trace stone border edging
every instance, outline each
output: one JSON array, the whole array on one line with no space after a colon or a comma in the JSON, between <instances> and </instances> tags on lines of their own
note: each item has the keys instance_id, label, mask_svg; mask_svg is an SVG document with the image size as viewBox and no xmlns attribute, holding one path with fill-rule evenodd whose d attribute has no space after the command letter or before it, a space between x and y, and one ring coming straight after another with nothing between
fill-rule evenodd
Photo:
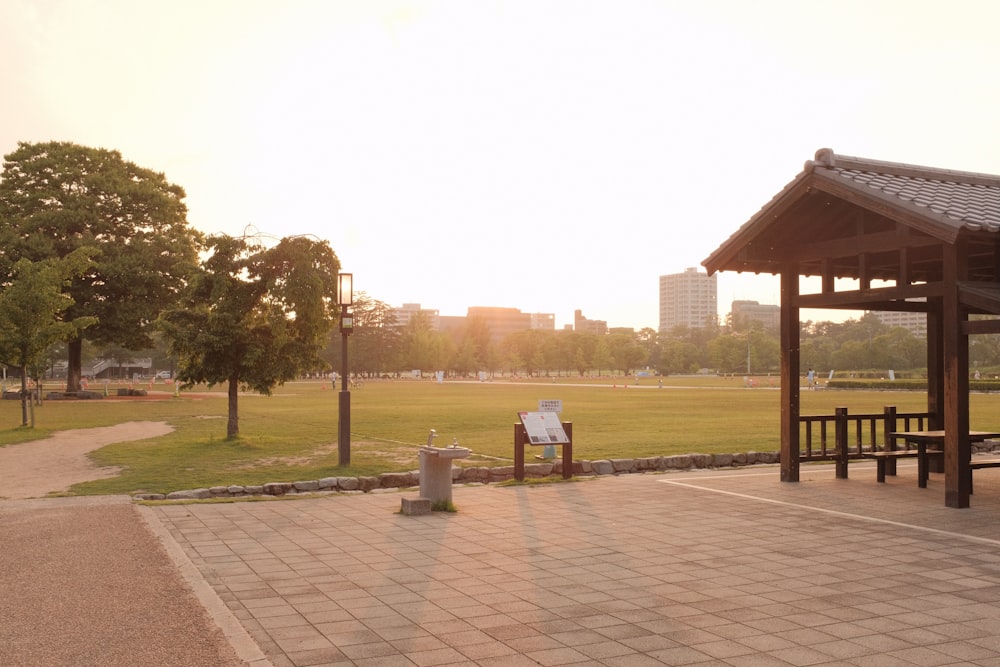
<instances>
[{"instance_id":1,"label":"stone border edging","mask_svg":"<svg viewBox=\"0 0 1000 667\"><path fill-rule=\"evenodd\" d=\"M133 500L180 500L245 497L250 496L278 496L315 493L334 493L353 494L395 490L419 486L419 470L406 472L384 473L378 476L350 477L328 477L317 480L290 482L276 482L259 485L235 485L176 491L167 494L153 493L139 493L132 496ZM609 475L734 467L779 463L779 452L748 452L737 454L691 454L627 459L579 460L573 461L573 473L579 475ZM514 479L514 466L482 467L456 467L452 471L453 483L498 483ZM525 478L541 478L562 474L562 461L557 459L552 462L525 464ZM1000 451L1000 440L972 443L973 453L987 453Z\"/></svg>"},{"instance_id":2,"label":"stone border edging","mask_svg":"<svg viewBox=\"0 0 1000 667\"><path fill-rule=\"evenodd\" d=\"M414 471L385 473L377 476L347 477L328 477L317 480L266 483L262 485L235 485L175 491L167 494L153 493L139 493L132 496L134 500L180 500L245 497L250 496L279 496L314 493L364 493L413 487L419 485L419 469ZM577 460L573 462L573 473L581 475L610 475L712 468L742 467L750 465L778 463L779 452L748 452L736 454L690 454L629 459ZM452 471L452 483L497 483L514 479L514 466L482 467L455 467ZM526 478L542 478L562 474L562 461L557 459L551 462L525 464Z\"/></svg>"}]
</instances>

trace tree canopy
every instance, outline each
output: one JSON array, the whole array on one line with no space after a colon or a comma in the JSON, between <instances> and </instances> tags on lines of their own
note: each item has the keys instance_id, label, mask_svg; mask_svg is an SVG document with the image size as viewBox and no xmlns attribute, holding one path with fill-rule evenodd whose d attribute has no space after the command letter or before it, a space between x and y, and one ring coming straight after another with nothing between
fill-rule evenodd
<instances>
[{"instance_id":1,"label":"tree canopy","mask_svg":"<svg viewBox=\"0 0 1000 667\"><path fill-rule=\"evenodd\" d=\"M68 391L78 390L81 376L81 354L83 337L99 345L118 345L132 350L151 347L150 330L161 308L174 302L191 268L196 264L199 234L187 225L183 188L168 182L164 175L125 161L118 151L86 147L67 142L21 143L16 150L6 156L0 182L0 281L9 280L17 260L39 261L66 257L78 248L91 248L94 262L90 268L70 280L63 290L73 300L65 315L69 319L96 317L96 324L69 337Z\"/></svg>"},{"instance_id":2,"label":"tree canopy","mask_svg":"<svg viewBox=\"0 0 1000 667\"><path fill-rule=\"evenodd\" d=\"M72 299L62 292L65 283L86 270L91 264L87 249L79 249L61 259L52 259L35 262L25 259L18 260L12 267L10 282L0 288L0 363L20 368L21 377L22 425L28 425L27 379L29 371L41 365L49 348L55 343L77 335L87 327L96 325L96 318L85 316L67 320L65 314L73 304Z\"/></svg>"},{"instance_id":3,"label":"tree canopy","mask_svg":"<svg viewBox=\"0 0 1000 667\"><path fill-rule=\"evenodd\" d=\"M211 237L206 244L209 253L182 294L179 305L163 312L158 323L167 336L168 348L178 361L177 380L187 385L228 383L229 409L226 437L233 438L239 435L238 391L245 388L268 396L275 386L324 365L320 357L335 321L336 285L340 262L326 241L315 241L302 237L283 238L276 247L266 248L256 241L222 235Z\"/></svg>"}]
</instances>

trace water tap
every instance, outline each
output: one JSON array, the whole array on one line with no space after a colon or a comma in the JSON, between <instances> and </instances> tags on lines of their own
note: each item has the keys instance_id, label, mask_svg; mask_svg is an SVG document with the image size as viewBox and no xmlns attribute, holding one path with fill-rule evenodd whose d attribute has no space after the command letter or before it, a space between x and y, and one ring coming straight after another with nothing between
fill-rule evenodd
<instances>
[{"instance_id":1,"label":"water tap","mask_svg":"<svg viewBox=\"0 0 1000 667\"><path fill-rule=\"evenodd\" d=\"M434 438L437 436L436 431L435 429L430 429L427 441L426 446L431 447L433 443Z\"/></svg>"}]
</instances>

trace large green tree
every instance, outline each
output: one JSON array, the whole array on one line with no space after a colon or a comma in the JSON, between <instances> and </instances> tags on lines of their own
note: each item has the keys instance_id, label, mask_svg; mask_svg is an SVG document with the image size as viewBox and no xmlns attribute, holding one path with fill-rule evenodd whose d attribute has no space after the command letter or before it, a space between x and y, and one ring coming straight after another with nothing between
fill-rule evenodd
<instances>
[{"instance_id":1,"label":"large green tree","mask_svg":"<svg viewBox=\"0 0 1000 667\"><path fill-rule=\"evenodd\" d=\"M82 248L61 259L52 259L35 262L25 259L18 260L12 268L9 283L0 286L0 363L19 368L21 376L21 393L22 425L29 425L27 380L30 369L44 365L47 350L59 341L76 336L86 328L96 324L96 318L86 316L69 319L65 316L72 306L72 299L62 291L65 284L86 270L91 264L87 248Z\"/></svg>"},{"instance_id":2,"label":"large green tree","mask_svg":"<svg viewBox=\"0 0 1000 667\"><path fill-rule=\"evenodd\" d=\"M133 350L152 347L151 326L162 308L174 303L190 269L196 264L198 234L187 225L183 188L168 182L164 175L126 161L118 151L86 147L67 142L21 143L16 150L6 156L0 182L0 280L9 278L16 262L21 259L36 261L65 257L81 246L99 249L92 267L66 284L63 291L73 299L65 318L95 317L97 324L70 336L67 342L69 362L67 390L74 391L80 388L83 337L100 346L116 345Z\"/></svg>"},{"instance_id":3,"label":"large green tree","mask_svg":"<svg viewBox=\"0 0 1000 667\"><path fill-rule=\"evenodd\" d=\"M351 309L354 321L354 329L352 337L352 348L349 361L353 372L371 377L378 377L388 370L391 364L390 360L397 356L401 331L396 325L394 310L386 303L370 297L365 292L358 292L355 296ZM340 346L335 344L337 361L339 369Z\"/></svg>"},{"instance_id":4,"label":"large green tree","mask_svg":"<svg viewBox=\"0 0 1000 667\"><path fill-rule=\"evenodd\" d=\"M167 338L169 350L178 360L177 380L187 385L228 383L228 409L227 438L239 436L238 393L242 387L268 396L275 386L324 365L320 357L335 322L336 288L339 261L327 242L300 237L283 238L275 247L267 248L252 240L221 235L210 238L206 246L210 254L192 276L178 306L164 311L159 323Z\"/></svg>"},{"instance_id":5,"label":"large green tree","mask_svg":"<svg viewBox=\"0 0 1000 667\"><path fill-rule=\"evenodd\" d=\"M445 342L444 336L433 328L430 318L426 313L421 312L415 314L406 325L402 328L400 342L400 356L399 367L432 372L443 369L446 360L444 356Z\"/></svg>"}]
</instances>

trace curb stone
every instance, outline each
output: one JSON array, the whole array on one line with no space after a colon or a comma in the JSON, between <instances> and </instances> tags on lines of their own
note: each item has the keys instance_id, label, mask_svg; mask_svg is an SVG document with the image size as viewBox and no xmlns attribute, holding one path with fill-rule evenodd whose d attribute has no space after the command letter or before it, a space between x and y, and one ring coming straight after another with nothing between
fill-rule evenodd
<instances>
[{"instance_id":1,"label":"curb stone","mask_svg":"<svg viewBox=\"0 0 1000 667\"><path fill-rule=\"evenodd\" d=\"M389 472L378 476L348 477L326 477L321 479L290 482L273 482L260 485L234 485L174 491L169 493L137 493L132 496L135 501L158 500L184 500L214 498L232 498L250 496L276 496L323 493L354 494L406 489L419 485L419 469L407 472ZM682 470L730 468L761 464L774 464L779 462L779 452L749 452L744 453L675 455L632 459L589 460L573 460L574 475L603 475L636 474ZM503 482L514 478L514 466L486 467L456 467L452 471L453 484L485 484ZM556 459L550 462L525 464L525 476L535 479L562 475L562 460ZM973 453L1000 451L1000 441L986 441L982 443L973 443Z\"/></svg>"},{"instance_id":2,"label":"curb stone","mask_svg":"<svg viewBox=\"0 0 1000 667\"><path fill-rule=\"evenodd\" d=\"M350 477L327 477L316 480L303 480L292 482L272 482L261 485L222 485L205 488L175 491L168 493L136 493L131 497L137 501L160 500L184 500L214 498L233 498L251 496L279 496L337 492L342 493L363 493L410 488L419 485L419 470L405 472L392 472L374 476ZM589 461L573 460L573 473L579 475L604 475L637 474L675 470L706 469L777 463L779 452L749 452L742 454L697 454ZM514 478L514 466L486 467L456 467L452 471L453 484L486 484L506 481ZM562 474L562 461L558 459L549 462L525 464L525 477L538 479Z\"/></svg>"}]
</instances>

